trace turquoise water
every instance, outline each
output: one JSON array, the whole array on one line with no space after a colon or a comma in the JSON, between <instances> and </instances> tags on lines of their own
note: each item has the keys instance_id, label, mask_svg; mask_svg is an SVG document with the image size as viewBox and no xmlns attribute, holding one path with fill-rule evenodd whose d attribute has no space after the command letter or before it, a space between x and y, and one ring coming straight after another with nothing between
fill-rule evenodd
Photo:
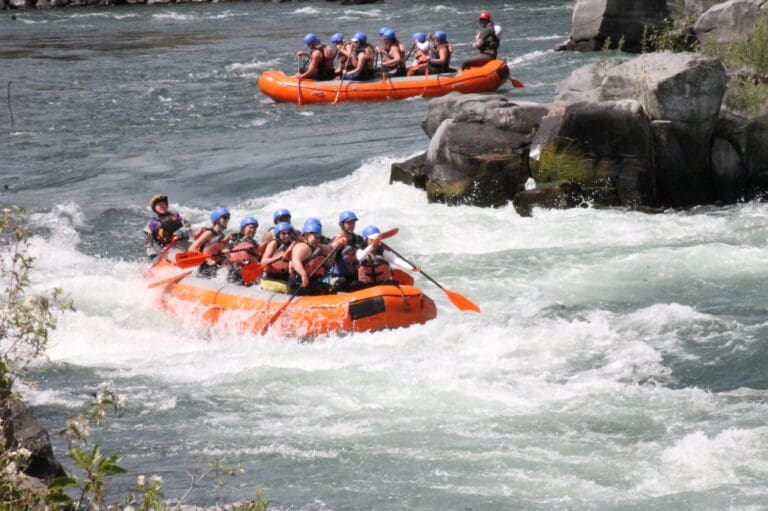
<instances>
[{"instance_id":1,"label":"turquoise water","mask_svg":"<svg viewBox=\"0 0 768 511\"><path fill-rule=\"evenodd\" d=\"M34 12L0 13L0 53L3 89L10 80L14 130L5 103L0 108L0 176L7 187L0 202L26 205L37 233L31 249L39 259L34 288L64 287L74 299L78 311L64 314L50 341L49 360L34 371L37 386L26 393L38 417L53 431L81 409L98 383L109 379L130 400L125 414L108 422L97 438L108 452L123 452L130 475L112 483L115 500L131 488L138 473L162 475L167 498L178 498L189 488L188 472L202 471L215 457L242 464L244 472L219 489L210 479L191 492L188 503L210 504L250 497L260 487L277 510L426 509L763 509L768 496L766 373L768 327L766 242L768 207L758 202L653 215L617 210L535 211L532 218L519 218L511 207L486 209L428 204L422 192L389 181L389 165L427 148L420 126L427 108L424 100L301 108L269 101L254 85L261 70L293 68L303 34L366 31L372 36L385 24L407 35L415 31L446 29L460 57L469 55L476 13L487 7L504 29L503 52L526 89L503 88L498 92L517 100L547 102L569 70L600 57L550 51L569 34L570 1L392 2L350 8L324 2L289 4L243 3ZM385 332L324 337L307 344L273 335L258 338L205 327L194 315L172 319L159 310L140 277L143 267L140 230L147 218L146 200L158 190L170 194L173 207L199 225L214 206L228 205L236 219L252 213L267 225L274 209L288 206L298 220L318 215L332 233L338 211L351 208L366 223L401 228L392 244L449 289L469 297L483 308L479 315L458 312L439 289L419 276L416 282L438 302L438 318L426 325Z\"/></svg>"}]
</instances>

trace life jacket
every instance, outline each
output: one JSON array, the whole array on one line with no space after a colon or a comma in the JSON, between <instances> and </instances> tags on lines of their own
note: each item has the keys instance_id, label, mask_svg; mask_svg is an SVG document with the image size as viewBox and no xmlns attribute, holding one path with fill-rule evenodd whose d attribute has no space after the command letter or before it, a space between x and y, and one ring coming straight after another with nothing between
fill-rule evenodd
<instances>
[{"instance_id":1,"label":"life jacket","mask_svg":"<svg viewBox=\"0 0 768 511\"><path fill-rule=\"evenodd\" d=\"M480 52L489 55L495 59L497 56L497 52L500 44L500 40L498 36L495 31L493 24L489 23L483 30L489 30L490 32L482 41L482 45L478 48Z\"/></svg>"},{"instance_id":2,"label":"life jacket","mask_svg":"<svg viewBox=\"0 0 768 511\"><path fill-rule=\"evenodd\" d=\"M434 65L430 64L430 70L437 73L441 73L448 72L450 68L450 61L451 57L450 46L448 43L442 43L430 51L430 59L439 59L440 57L439 50L444 47L448 49L447 54L446 63L439 65Z\"/></svg>"},{"instance_id":3,"label":"life jacket","mask_svg":"<svg viewBox=\"0 0 768 511\"><path fill-rule=\"evenodd\" d=\"M358 280L367 284L372 284L381 283L392 279L392 271L389 264L382 255L383 249L379 248L361 261L358 270Z\"/></svg>"},{"instance_id":4,"label":"life jacket","mask_svg":"<svg viewBox=\"0 0 768 511\"><path fill-rule=\"evenodd\" d=\"M243 266L247 264L258 260L258 253L257 255L258 243L253 238L242 236L234 243L230 242L231 251L228 255L228 262L233 265Z\"/></svg>"},{"instance_id":5,"label":"life jacket","mask_svg":"<svg viewBox=\"0 0 768 511\"><path fill-rule=\"evenodd\" d=\"M325 256L322 252L322 250L319 246L312 250L309 256L302 261L305 270L311 279L317 279L325 275L326 269L323 264L325 260Z\"/></svg>"},{"instance_id":6,"label":"life jacket","mask_svg":"<svg viewBox=\"0 0 768 511\"><path fill-rule=\"evenodd\" d=\"M384 68L395 69L398 74L405 74L406 70L406 54L403 46L396 38L391 44L390 49L396 46L400 51L400 59L396 62L388 66L381 65ZM392 59L392 54L387 50L387 56Z\"/></svg>"},{"instance_id":7,"label":"life jacket","mask_svg":"<svg viewBox=\"0 0 768 511\"><path fill-rule=\"evenodd\" d=\"M329 50L325 45L316 46L313 51L317 50L321 51L322 59L319 65L317 80L329 80L334 78L335 74L334 62L335 60L335 54L331 51L325 51Z\"/></svg>"},{"instance_id":8,"label":"life jacket","mask_svg":"<svg viewBox=\"0 0 768 511\"><path fill-rule=\"evenodd\" d=\"M375 74L374 65L374 59L368 59L363 69L361 70L359 79L363 80L372 78ZM366 44L359 47L356 52L356 60L359 61L361 54L365 54L369 48L372 50L372 46L370 44Z\"/></svg>"},{"instance_id":9,"label":"life jacket","mask_svg":"<svg viewBox=\"0 0 768 511\"><path fill-rule=\"evenodd\" d=\"M152 230L152 237L155 242L162 247L170 242L175 232L179 229L183 227L183 220L178 214L168 213L168 214L157 216L154 220L154 222L159 223L159 228Z\"/></svg>"},{"instance_id":10,"label":"life jacket","mask_svg":"<svg viewBox=\"0 0 768 511\"><path fill-rule=\"evenodd\" d=\"M272 256L281 255L281 258L266 265L264 269L265 273L272 277L277 278L283 277L287 278L289 274L289 265L293 247L295 243L292 241L287 244L281 244L276 240L272 240L279 244L278 245Z\"/></svg>"},{"instance_id":11,"label":"life jacket","mask_svg":"<svg viewBox=\"0 0 768 511\"><path fill-rule=\"evenodd\" d=\"M203 254L210 255L218 253L226 247L226 243L227 235L223 231L217 234L212 227L202 226L193 236L196 241L204 232L209 231L213 234L213 237L201 247Z\"/></svg>"}]
</instances>

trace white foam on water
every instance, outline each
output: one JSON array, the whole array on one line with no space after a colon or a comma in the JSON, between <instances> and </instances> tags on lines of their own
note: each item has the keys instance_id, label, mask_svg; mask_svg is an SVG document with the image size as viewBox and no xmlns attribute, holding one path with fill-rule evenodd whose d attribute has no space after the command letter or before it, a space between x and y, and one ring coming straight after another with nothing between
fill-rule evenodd
<instances>
[{"instance_id":1,"label":"white foam on water","mask_svg":"<svg viewBox=\"0 0 768 511\"><path fill-rule=\"evenodd\" d=\"M168 20L177 21L188 21L196 19L195 15L188 14L184 14L177 12L170 11L151 15L153 20L157 20L164 21Z\"/></svg>"},{"instance_id":2,"label":"white foam on water","mask_svg":"<svg viewBox=\"0 0 768 511\"><path fill-rule=\"evenodd\" d=\"M280 63L280 59L270 59L265 61L260 61L248 63L235 63L225 66L225 71L230 74L237 76L251 77L257 75L252 71L258 71L277 67Z\"/></svg>"},{"instance_id":3,"label":"white foam on water","mask_svg":"<svg viewBox=\"0 0 768 511\"><path fill-rule=\"evenodd\" d=\"M305 7L299 8L293 11L292 14L301 14L316 15L321 13L322 11L321 9L314 7L309 6Z\"/></svg>"},{"instance_id":4,"label":"white foam on water","mask_svg":"<svg viewBox=\"0 0 768 511\"><path fill-rule=\"evenodd\" d=\"M658 465L648 469L634 491L646 494L657 495L684 492L700 492L726 485L757 483L765 480L768 475L768 461L759 453L764 453L768 447L768 427L761 426L748 430L737 428L728 428L710 435L702 431L694 431L682 436L673 444L661 450L657 459Z\"/></svg>"},{"instance_id":5,"label":"white foam on water","mask_svg":"<svg viewBox=\"0 0 768 511\"><path fill-rule=\"evenodd\" d=\"M718 395L699 388L681 387L668 358L700 364L697 345L716 350L724 332L735 343L760 328L700 311L692 302L652 300L658 289L673 289L683 282L723 282L768 276L765 258L768 204L745 204L726 210L704 210L651 215L619 210L535 210L532 218L520 218L511 206L496 209L430 204L422 190L389 181L389 165L410 155L372 158L345 177L227 205L235 219L254 214L265 231L276 208L290 208L296 226L312 215L321 218L326 234L336 233L338 212L351 208L360 219L358 230L368 224L401 229L389 244L420 265L443 286L480 304L482 314L459 312L438 287L418 274L415 283L438 303L438 318L426 324L383 332L322 336L307 344L270 332L265 337L234 332L222 325L207 327L193 305L171 317L156 305L160 290L148 290L141 276L145 263L102 258L80 252L78 229L87 228L85 216L74 203L62 203L51 212L32 215L33 225L49 227L51 233L33 238L32 251L38 258L33 289L61 286L72 295L77 311L63 313L50 342L50 361L79 367L130 386L133 411L146 416L187 407L185 393L205 402L205 418L189 433L202 446L210 435L221 435L222 446L195 448L200 455L233 452L252 459L275 456L302 461L362 455L341 450L339 441L364 446L365 455L436 461L427 485L463 494L520 497L570 508L716 488L718 484L754 485L767 478L763 393L742 389ZM79 398L49 390L31 391L34 403L76 406ZM206 223L209 210L183 204L171 204L197 226ZM481 475L471 467L491 464L498 469ZM243 430L255 437L249 441L238 440Z\"/></svg>"},{"instance_id":6,"label":"white foam on water","mask_svg":"<svg viewBox=\"0 0 768 511\"><path fill-rule=\"evenodd\" d=\"M548 50L544 51L540 50L536 50L514 58L510 60L510 65L514 66L523 63L536 61L540 60L546 56L550 54L554 53L554 50Z\"/></svg>"}]
</instances>

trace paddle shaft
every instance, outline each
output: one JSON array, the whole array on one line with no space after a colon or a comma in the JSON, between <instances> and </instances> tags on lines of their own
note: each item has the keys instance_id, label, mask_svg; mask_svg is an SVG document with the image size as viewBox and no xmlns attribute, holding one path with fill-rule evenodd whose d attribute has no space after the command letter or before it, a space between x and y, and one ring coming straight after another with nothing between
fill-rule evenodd
<instances>
[{"instance_id":1,"label":"paddle shaft","mask_svg":"<svg viewBox=\"0 0 768 511\"><path fill-rule=\"evenodd\" d=\"M391 251L391 252L399 257L404 261L412 266L412 269L416 269L418 266L411 261L405 258L405 257L390 246L385 244L387 250ZM435 280L430 276L423 271L419 271L423 276L432 282L441 289L446 290L440 283Z\"/></svg>"},{"instance_id":2,"label":"paddle shaft","mask_svg":"<svg viewBox=\"0 0 768 511\"><path fill-rule=\"evenodd\" d=\"M451 303L458 309L462 311L469 311L480 312L480 308L470 300L463 295L447 289L429 275L420 270L420 273L434 284L445 293ZM386 248L412 266L416 269L415 265L389 246L386 246Z\"/></svg>"},{"instance_id":3,"label":"paddle shaft","mask_svg":"<svg viewBox=\"0 0 768 511\"><path fill-rule=\"evenodd\" d=\"M301 106L302 104L301 83L301 78L297 78L297 89L298 93L297 100L298 105ZM297 56L297 72L299 73L303 72L301 70L300 58L301 57Z\"/></svg>"},{"instance_id":4,"label":"paddle shaft","mask_svg":"<svg viewBox=\"0 0 768 511\"><path fill-rule=\"evenodd\" d=\"M413 52L416 47L416 43L414 43L407 54L405 60L405 64L407 67L407 62L408 60L411 56Z\"/></svg>"},{"instance_id":5,"label":"paddle shaft","mask_svg":"<svg viewBox=\"0 0 768 511\"><path fill-rule=\"evenodd\" d=\"M335 105L338 101L342 87L344 78L344 75L347 70L349 66L349 63L351 59L347 56L346 60L343 66L342 67L340 75L340 81L339 85L334 102Z\"/></svg>"}]
</instances>

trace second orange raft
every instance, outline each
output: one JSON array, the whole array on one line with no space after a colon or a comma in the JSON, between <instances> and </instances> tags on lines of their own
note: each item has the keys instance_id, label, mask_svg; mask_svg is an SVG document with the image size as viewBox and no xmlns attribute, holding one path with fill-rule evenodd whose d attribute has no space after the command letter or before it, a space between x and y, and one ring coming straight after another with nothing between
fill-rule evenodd
<instances>
[{"instance_id":1,"label":"second orange raft","mask_svg":"<svg viewBox=\"0 0 768 511\"><path fill-rule=\"evenodd\" d=\"M482 66L456 72L422 76L389 77L385 76L368 81L333 80L329 81L299 80L292 75L288 75L276 70L268 70L261 74L258 81L259 88L266 95L279 102L292 102L300 105L309 104L324 104L345 101L380 101L392 99L404 99L417 96L426 97L437 97L453 92L469 93L488 92L495 90L509 79L509 69L505 61L496 59L489 62Z\"/></svg>"}]
</instances>

